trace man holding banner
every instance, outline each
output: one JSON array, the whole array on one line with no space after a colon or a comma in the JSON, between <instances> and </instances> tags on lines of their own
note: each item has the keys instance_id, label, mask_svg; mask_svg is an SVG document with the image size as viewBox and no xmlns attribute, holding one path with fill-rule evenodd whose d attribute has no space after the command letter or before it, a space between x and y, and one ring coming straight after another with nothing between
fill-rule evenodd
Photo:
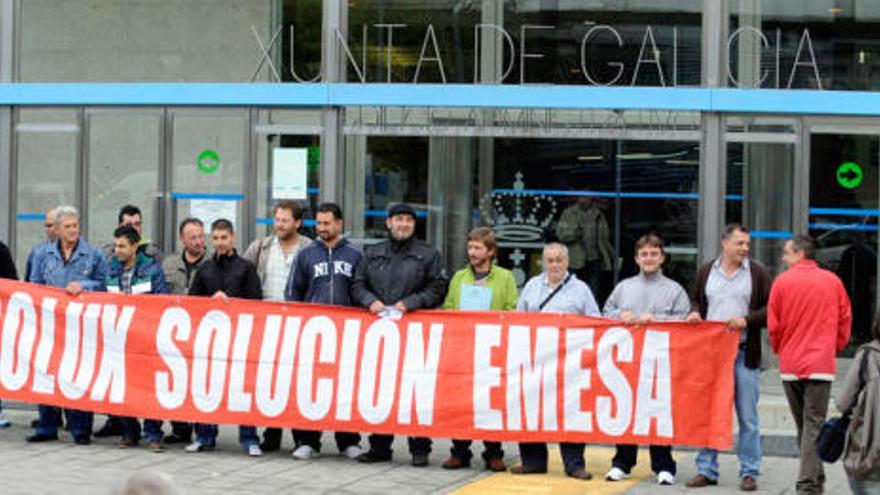
<instances>
[{"instance_id":1,"label":"man holding banner","mask_svg":"<svg viewBox=\"0 0 880 495\"><path fill-rule=\"evenodd\" d=\"M494 264L497 248L497 243L494 231L487 227L476 227L468 234L468 266L456 272L452 280L442 308L449 310L504 311L516 310L517 292L516 282L511 272ZM470 448L471 440L454 440L450 458L441 465L445 469L456 469L469 467L472 456ZM501 442L484 441L483 459L488 470L499 472L506 470Z\"/></svg>"},{"instance_id":2,"label":"man holding banner","mask_svg":"<svg viewBox=\"0 0 880 495\"><path fill-rule=\"evenodd\" d=\"M110 261L106 283L108 292L127 294L169 294L170 290L160 264L141 249L141 236L132 225L124 224L114 231L114 256ZM141 438L141 426L136 417L118 417L122 431L119 446L124 448L136 446ZM145 419L143 432L151 450L158 452L163 451L162 439L161 420Z\"/></svg>"},{"instance_id":3,"label":"man holding banner","mask_svg":"<svg viewBox=\"0 0 880 495\"><path fill-rule=\"evenodd\" d=\"M691 297L691 311L686 320L695 323L706 320L727 322L728 329L739 332L740 344L734 367L735 393L734 401L739 425L738 456L741 464L740 473L740 488L744 491L756 491L761 462L761 452L758 407L761 354L761 329L766 326L768 300L770 291L771 279L765 269L756 261L749 259L750 237L748 230L736 224L726 226L721 237L722 254L718 259L704 264L698 271ZM691 488L717 485L719 473L717 450L704 448L698 454L695 460L698 474L686 483Z\"/></svg>"},{"instance_id":4,"label":"man holding banner","mask_svg":"<svg viewBox=\"0 0 880 495\"><path fill-rule=\"evenodd\" d=\"M294 262L285 291L285 300L344 306L352 306L350 291L351 282L355 269L364 257L361 250L341 236L343 229L343 216L341 208L336 203L323 203L317 208L315 227L319 238L301 250ZM293 433L295 446L292 455L294 459L306 460L319 456L322 431L295 429ZM355 432L336 432L335 437L339 452L349 459L353 460L363 453L359 446L360 434Z\"/></svg>"},{"instance_id":5,"label":"man holding banner","mask_svg":"<svg viewBox=\"0 0 880 495\"><path fill-rule=\"evenodd\" d=\"M261 284L254 264L238 255L234 247L235 237L233 225L228 219L217 219L211 226L212 243L215 255L203 265L196 274L189 292L190 295L211 297L227 300L231 297L258 300L262 299ZM214 449L218 428L216 424L195 423L196 440L184 448L188 452L200 452ZM255 426L239 426L239 443L252 458L262 456Z\"/></svg>"},{"instance_id":6,"label":"man holding banner","mask_svg":"<svg viewBox=\"0 0 880 495\"><path fill-rule=\"evenodd\" d=\"M80 237L80 218L78 210L71 206L61 206L56 209L54 220L58 237L57 242L47 245L41 256L34 260L30 281L34 283L65 289L71 296L76 296L85 291L104 291L107 266L103 256L99 249L89 244ZM56 407L39 405L39 421L35 433L27 438L27 442L41 442L58 440L57 432L60 415ZM66 408L65 412L71 433L77 445L87 445L91 443L93 413Z\"/></svg>"},{"instance_id":7,"label":"man holding banner","mask_svg":"<svg viewBox=\"0 0 880 495\"><path fill-rule=\"evenodd\" d=\"M352 287L352 300L361 306L382 317L399 319L403 313L420 309L432 309L441 305L447 289L447 278L443 270L440 253L428 244L414 238L416 219L416 211L409 204L397 204L388 209L386 226L392 238L366 248L363 261L357 267ZM370 438L370 450L358 456L358 461L366 463L385 462L392 460L392 450L393 434L372 434ZM418 467L427 466L431 447L431 439L422 437L409 437L409 448L412 455L412 465Z\"/></svg>"},{"instance_id":8,"label":"man holding banner","mask_svg":"<svg viewBox=\"0 0 880 495\"><path fill-rule=\"evenodd\" d=\"M568 271L568 250L563 244L551 243L544 247L542 256L544 272L528 281L522 292L517 308L517 311L549 313L570 313L591 316L601 316L600 311L590 288L573 274ZM546 443L519 443L522 465L511 468L512 474L542 474L547 472L548 454ZM593 475L585 469L584 452L585 443L559 443L566 474L571 477L589 481Z\"/></svg>"},{"instance_id":9,"label":"man holding banner","mask_svg":"<svg viewBox=\"0 0 880 495\"><path fill-rule=\"evenodd\" d=\"M666 321L683 320L688 313L690 305L687 293L679 284L663 275L661 267L666 259L662 240L654 234L647 234L639 238L635 245L635 260L640 269L640 274L621 281L614 289L605 304L603 313L605 317L617 319L628 325L637 324L643 325L656 321ZM656 482L661 485L671 485L675 482L676 464L672 456L672 448L668 445L650 445L651 468L656 474ZM631 469L635 466L637 458L637 445L618 444L612 463L612 467L605 477L609 481L619 481L630 477Z\"/></svg>"}]
</instances>

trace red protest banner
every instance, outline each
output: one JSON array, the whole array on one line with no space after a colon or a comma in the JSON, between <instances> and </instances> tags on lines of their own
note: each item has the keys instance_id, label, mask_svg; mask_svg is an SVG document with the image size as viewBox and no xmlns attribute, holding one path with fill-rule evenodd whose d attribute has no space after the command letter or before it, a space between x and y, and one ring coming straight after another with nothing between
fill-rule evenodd
<instances>
[{"instance_id":1,"label":"red protest banner","mask_svg":"<svg viewBox=\"0 0 880 495\"><path fill-rule=\"evenodd\" d=\"M168 296L132 296L89 292L73 299L58 289L11 281L0 281L0 397L127 416L190 421L513 441L559 441L605 443L668 444L730 448L731 440L734 361L739 337L719 324L656 323L646 326L626 326L611 320L554 314L422 311L397 320L379 319L364 310L343 307Z\"/></svg>"}]
</instances>

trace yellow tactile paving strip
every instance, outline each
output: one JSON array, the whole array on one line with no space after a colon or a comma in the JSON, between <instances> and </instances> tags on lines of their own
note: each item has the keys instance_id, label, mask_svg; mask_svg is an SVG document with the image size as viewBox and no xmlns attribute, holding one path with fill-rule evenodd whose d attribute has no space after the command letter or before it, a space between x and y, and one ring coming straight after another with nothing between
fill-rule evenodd
<instances>
[{"instance_id":1,"label":"yellow tactile paving strip","mask_svg":"<svg viewBox=\"0 0 880 495\"><path fill-rule=\"evenodd\" d=\"M635 485L652 476L647 448L639 449L638 464L634 469L630 479L618 482L608 482L604 480L605 473L609 470L614 452L614 448L586 446L586 469L593 474L593 479L589 481L576 480L565 475L558 448L550 446L550 462L547 475L513 475L508 472L495 474L459 488L451 493L458 495L523 494L535 495L546 494L579 494L583 493L598 494L615 494L622 493Z\"/></svg>"}]
</instances>

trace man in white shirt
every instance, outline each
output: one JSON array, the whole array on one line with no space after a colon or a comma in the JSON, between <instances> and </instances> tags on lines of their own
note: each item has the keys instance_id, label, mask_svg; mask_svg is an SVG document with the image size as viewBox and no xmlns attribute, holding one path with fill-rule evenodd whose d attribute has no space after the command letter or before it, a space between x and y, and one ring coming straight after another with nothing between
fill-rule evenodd
<instances>
[{"instance_id":1,"label":"man in white shirt","mask_svg":"<svg viewBox=\"0 0 880 495\"><path fill-rule=\"evenodd\" d=\"M262 286L263 301L284 301L284 291L297 254L313 241L309 238L298 233L303 221L303 210L296 201L284 200L276 204L273 214L273 224L275 235L269 236L253 241L242 256L255 264ZM261 448L265 452L279 450L281 442L281 430L277 428L267 428L264 432Z\"/></svg>"}]
</instances>

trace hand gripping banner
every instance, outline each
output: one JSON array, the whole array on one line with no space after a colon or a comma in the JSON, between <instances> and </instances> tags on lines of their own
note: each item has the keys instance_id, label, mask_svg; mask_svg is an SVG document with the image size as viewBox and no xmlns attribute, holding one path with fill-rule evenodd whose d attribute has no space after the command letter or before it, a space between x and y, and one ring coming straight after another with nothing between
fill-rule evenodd
<instances>
[{"instance_id":1,"label":"hand gripping banner","mask_svg":"<svg viewBox=\"0 0 880 495\"><path fill-rule=\"evenodd\" d=\"M419 311L396 321L378 318L364 310L331 306L169 296L131 296L91 292L72 299L63 290L4 280L0 284L0 398L142 418L472 439L686 445L728 449L731 444L734 363L739 336L719 323L660 323L632 327L612 320L566 315L526 313Z\"/></svg>"}]
</instances>

